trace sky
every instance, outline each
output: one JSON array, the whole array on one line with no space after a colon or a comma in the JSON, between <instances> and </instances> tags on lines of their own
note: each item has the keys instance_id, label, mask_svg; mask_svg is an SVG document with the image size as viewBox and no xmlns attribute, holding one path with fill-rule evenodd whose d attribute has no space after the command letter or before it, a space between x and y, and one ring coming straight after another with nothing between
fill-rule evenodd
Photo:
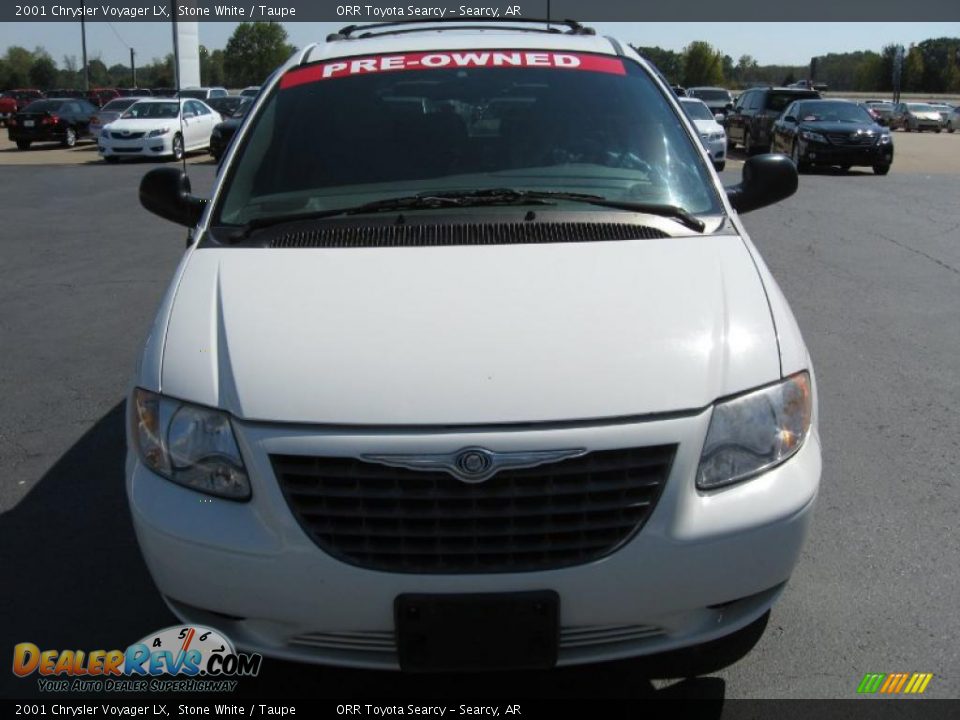
<instances>
[{"instance_id":1,"label":"sky","mask_svg":"<svg viewBox=\"0 0 960 720\"><path fill-rule=\"evenodd\" d=\"M761 64L800 65L809 63L811 57L828 53L867 50L879 51L886 44L894 43L906 45L935 37L960 37L960 23L815 23L590 23L599 33L612 35L636 45L657 46L678 51L694 40L704 40L735 59L747 53ZM129 47L135 48L138 66L173 51L171 31L160 23L119 23L87 22L86 26L88 58L98 57L109 66L118 63L129 64ZM0 55L12 44L32 49L43 45L60 67L66 54L81 57L80 23L17 23L0 23ZM315 23L293 22L284 24L291 43L298 47L322 40L329 33L347 23ZM199 42L211 50L224 47L237 24L227 22L200 22Z\"/></svg>"}]
</instances>

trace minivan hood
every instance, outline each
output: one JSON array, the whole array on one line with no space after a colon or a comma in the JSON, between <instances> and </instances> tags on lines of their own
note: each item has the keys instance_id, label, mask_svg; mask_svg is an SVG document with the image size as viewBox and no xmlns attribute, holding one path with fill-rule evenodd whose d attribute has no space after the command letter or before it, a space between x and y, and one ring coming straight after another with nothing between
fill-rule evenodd
<instances>
[{"instance_id":1,"label":"minivan hood","mask_svg":"<svg viewBox=\"0 0 960 720\"><path fill-rule=\"evenodd\" d=\"M631 416L703 408L717 398L775 380L781 375L777 343L764 288L741 238L734 236L702 236L649 240L522 245L349 249L196 249L187 261L169 318L162 360L161 393L228 410L239 418L262 421L374 425L433 425L541 422Z\"/></svg>"}]
</instances>

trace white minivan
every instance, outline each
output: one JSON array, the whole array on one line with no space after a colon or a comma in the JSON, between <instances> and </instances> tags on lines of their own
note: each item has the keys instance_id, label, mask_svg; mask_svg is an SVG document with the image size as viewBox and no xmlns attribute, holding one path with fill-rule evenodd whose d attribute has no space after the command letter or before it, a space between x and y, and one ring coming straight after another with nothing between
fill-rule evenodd
<instances>
[{"instance_id":1,"label":"white minivan","mask_svg":"<svg viewBox=\"0 0 960 720\"><path fill-rule=\"evenodd\" d=\"M226 154L210 199L195 197L180 167L151 169L139 188L146 209L193 229L191 241L168 288L138 363L128 405L127 493L139 544L160 593L182 622L217 628L239 647L279 658L350 666L412 670L540 668L641 655L706 643L762 620L790 579L809 526L821 472L815 381L810 357L784 296L743 227L739 214L786 198L797 189L797 171L785 155L748 158L739 186L721 187L694 127L657 73L627 45L569 21L553 32L531 21L529 28L463 31L438 25L349 28L299 52L266 82Z\"/></svg>"}]
</instances>

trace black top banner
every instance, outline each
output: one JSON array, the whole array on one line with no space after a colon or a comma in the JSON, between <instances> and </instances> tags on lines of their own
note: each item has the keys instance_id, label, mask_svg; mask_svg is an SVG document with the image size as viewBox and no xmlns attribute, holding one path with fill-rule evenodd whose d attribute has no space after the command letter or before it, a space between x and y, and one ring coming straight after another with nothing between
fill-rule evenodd
<instances>
[{"instance_id":1,"label":"black top banner","mask_svg":"<svg viewBox=\"0 0 960 720\"><path fill-rule=\"evenodd\" d=\"M532 18L573 19L595 22L741 22L782 21L801 22L960 21L960 0L927 0L919 5L898 0L806 0L800 3L779 3L768 0L675 0L669 2L646 2L642 0L531 0L430 0L409 3L400 1L364 0L357 2L336 2L325 0L27 0L22 3L5 0L0 5L0 22L58 22L86 20L92 22L141 22L150 21L245 22L254 21L367 23L372 22L455 20L488 20L497 22Z\"/></svg>"}]
</instances>

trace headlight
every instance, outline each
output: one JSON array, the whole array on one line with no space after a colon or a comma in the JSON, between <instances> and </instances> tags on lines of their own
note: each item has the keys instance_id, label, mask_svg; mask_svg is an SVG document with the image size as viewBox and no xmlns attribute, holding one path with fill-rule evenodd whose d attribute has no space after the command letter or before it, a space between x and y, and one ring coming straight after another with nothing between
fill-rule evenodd
<instances>
[{"instance_id":1,"label":"headlight","mask_svg":"<svg viewBox=\"0 0 960 720\"><path fill-rule=\"evenodd\" d=\"M812 415L812 393L809 374L804 371L776 384L718 403L714 408L701 456L696 478L697 489L709 490L741 481L767 470L787 460L801 447L809 431Z\"/></svg>"},{"instance_id":2,"label":"headlight","mask_svg":"<svg viewBox=\"0 0 960 720\"><path fill-rule=\"evenodd\" d=\"M802 139L809 141L823 143L827 142L826 138L822 134L810 131L803 130L800 134Z\"/></svg>"},{"instance_id":3,"label":"headlight","mask_svg":"<svg viewBox=\"0 0 960 720\"><path fill-rule=\"evenodd\" d=\"M149 138L159 137L166 134L171 131L169 127L163 127L165 128L156 129L149 132L147 136Z\"/></svg>"},{"instance_id":4,"label":"headlight","mask_svg":"<svg viewBox=\"0 0 960 720\"><path fill-rule=\"evenodd\" d=\"M889 144L892 140L891 135L888 133L880 134L879 141L882 144Z\"/></svg>"},{"instance_id":5,"label":"headlight","mask_svg":"<svg viewBox=\"0 0 960 720\"><path fill-rule=\"evenodd\" d=\"M725 131L716 131L708 134L708 140L714 141L723 139L725 136Z\"/></svg>"},{"instance_id":6,"label":"headlight","mask_svg":"<svg viewBox=\"0 0 960 720\"><path fill-rule=\"evenodd\" d=\"M171 399L138 388L134 391L131 436L141 461L152 471L176 483L201 492L234 500L247 500L251 494L249 479L234 436L229 416L224 412Z\"/></svg>"}]
</instances>

